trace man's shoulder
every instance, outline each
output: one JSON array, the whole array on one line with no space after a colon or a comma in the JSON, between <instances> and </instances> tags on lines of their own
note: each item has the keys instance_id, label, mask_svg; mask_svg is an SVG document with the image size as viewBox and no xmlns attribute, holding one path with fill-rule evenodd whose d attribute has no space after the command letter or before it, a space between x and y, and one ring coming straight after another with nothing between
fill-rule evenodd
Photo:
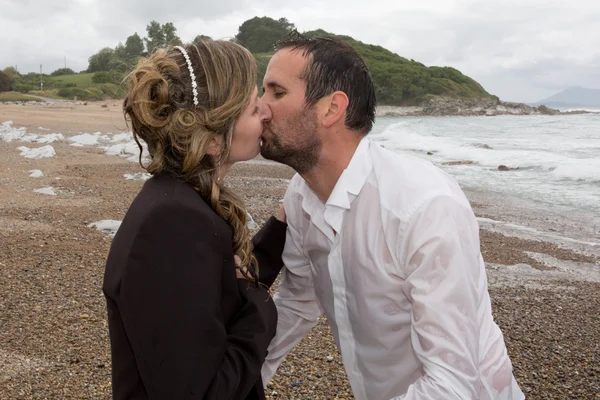
<instances>
[{"instance_id":1,"label":"man's shoulder","mask_svg":"<svg viewBox=\"0 0 600 400\"><path fill-rule=\"evenodd\" d=\"M374 144L371 149L374 169L374 176L380 195L380 201L382 206L398 216L407 217L424 203L440 196L449 197L462 201L467 200L455 179L429 161L418 156L404 152L395 152Z\"/></svg>"}]
</instances>

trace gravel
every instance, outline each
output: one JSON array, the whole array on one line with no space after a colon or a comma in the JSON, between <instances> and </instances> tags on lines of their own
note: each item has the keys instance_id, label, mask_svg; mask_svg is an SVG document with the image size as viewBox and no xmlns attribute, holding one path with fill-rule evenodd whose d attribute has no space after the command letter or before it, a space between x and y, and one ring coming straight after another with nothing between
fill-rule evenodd
<instances>
[{"instance_id":1,"label":"gravel","mask_svg":"<svg viewBox=\"0 0 600 400\"><path fill-rule=\"evenodd\" d=\"M111 366L104 297L101 290L105 259L111 240L109 236L88 225L101 220L121 220L129 205L143 184L142 180L126 180L123 175L143 172L139 166L120 157L104 155L102 149L73 147L64 142L53 142L57 155L51 159L33 160L20 157L16 149L21 143L0 143L0 317L0 399L109 399L111 391L110 374ZM484 258L491 264L488 270L494 317L503 331L517 380L529 399L600 399L600 284L596 279L599 260L563 249L549 243L521 239L481 230L481 241ZM268 399L352 399L352 393L326 320L322 317L319 323L290 354L267 389ZM254 221L260 226L277 210L293 172L286 167L265 164L260 160L235 166L226 182L243 197ZM55 187L56 197L33 193L33 188ZM589 275L573 276L568 272L578 267L591 271ZM31 179L28 171L36 168L45 172L43 177ZM507 266L528 264L535 272ZM563 265L570 265L570 270L561 269Z\"/></svg>"}]
</instances>

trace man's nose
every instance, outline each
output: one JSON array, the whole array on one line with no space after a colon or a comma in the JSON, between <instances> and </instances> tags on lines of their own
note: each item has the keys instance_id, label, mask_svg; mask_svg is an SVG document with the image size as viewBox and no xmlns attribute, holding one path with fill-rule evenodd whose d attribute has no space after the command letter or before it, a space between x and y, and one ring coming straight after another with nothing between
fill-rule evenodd
<instances>
[{"instance_id":1,"label":"man's nose","mask_svg":"<svg viewBox=\"0 0 600 400\"><path fill-rule=\"evenodd\" d=\"M259 98L258 103L259 110L259 114L261 119L261 121L266 122L272 119L272 111L270 107L263 99L264 98Z\"/></svg>"}]
</instances>

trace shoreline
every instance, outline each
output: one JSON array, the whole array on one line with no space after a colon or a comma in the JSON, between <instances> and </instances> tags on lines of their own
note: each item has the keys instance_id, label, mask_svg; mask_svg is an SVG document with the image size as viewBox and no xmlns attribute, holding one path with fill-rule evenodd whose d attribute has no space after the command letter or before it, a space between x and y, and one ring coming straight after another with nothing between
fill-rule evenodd
<instances>
[{"instance_id":1,"label":"shoreline","mask_svg":"<svg viewBox=\"0 0 600 400\"><path fill-rule=\"evenodd\" d=\"M533 115L537 116L542 115L568 115L597 114L597 113L582 109L574 109L567 111L563 111L542 105L538 106L530 106L524 103L506 102L490 99L465 99L435 98L424 104L417 106L401 106L381 105L377 107L376 116L397 117L420 117L424 116L437 117L460 116L478 116L488 117L508 115L516 116Z\"/></svg>"},{"instance_id":2,"label":"shoreline","mask_svg":"<svg viewBox=\"0 0 600 400\"><path fill-rule=\"evenodd\" d=\"M51 158L29 159L20 155L19 147L41 148L46 143L0 142L0 287L0 398L110 398L110 356L104 299L101 289L105 259L111 240L110 236L88 225L103 220L121 220L144 181L125 179L124 175L144 172L138 164L118 155L107 155L101 144L74 146L67 139L85 132L115 137L126 128L118 103L97 103L84 106L27 107L0 105L0 123L12 119L14 128L25 127L28 133L48 134L61 132L66 139L50 143L57 154ZM597 297L600 292L600 259L561 245L561 239L536 241L535 231L519 230L513 233L535 236L508 236L499 231L511 223L560 236L577 236L565 215L558 223L553 219L546 222L544 213L529 209L517 201L464 188L480 222L481 249L486 264L494 317L503 332L516 377L528 399L594 398L600 391L595 363L600 355ZM325 317L288 357L267 389L268 399L313 398L353 398ZM235 165L225 181L243 198L255 222L260 226L276 211L294 170L259 158ZM53 187L55 196L33 192L46 187ZM40 178L29 177L36 168L44 173ZM546 230L554 225L558 232Z\"/></svg>"},{"instance_id":3,"label":"shoreline","mask_svg":"<svg viewBox=\"0 0 600 400\"><path fill-rule=\"evenodd\" d=\"M493 116L512 115L516 116L531 115L567 115L600 114L600 109L596 111L591 111L585 107L572 107L567 111L551 108L544 105L536 106L530 106L524 103L508 102L491 99L468 99L434 98L425 103L417 106L409 106L379 105L376 110L376 117L421 117L426 116L437 117L460 116ZM122 99L114 99L82 101L44 98L38 96L40 100L0 102L0 105L15 106L44 107L56 107L65 106L70 107L85 106L97 104L120 104Z\"/></svg>"}]
</instances>

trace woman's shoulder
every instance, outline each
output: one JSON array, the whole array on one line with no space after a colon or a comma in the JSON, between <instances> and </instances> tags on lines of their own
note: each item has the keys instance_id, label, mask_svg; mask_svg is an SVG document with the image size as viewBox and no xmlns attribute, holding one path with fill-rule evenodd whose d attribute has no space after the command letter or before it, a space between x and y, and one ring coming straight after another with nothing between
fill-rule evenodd
<instances>
[{"instance_id":1,"label":"woman's shoulder","mask_svg":"<svg viewBox=\"0 0 600 400\"><path fill-rule=\"evenodd\" d=\"M156 224L199 224L207 231L218 236L224 235L230 237L230 229L226 222L218 216L201 195L190 185L166 174L160 174L154 176L145 182L144 186L130 207L127 215L139 224L140 228L152 226Z\"/></svg>"}]
</instances>

